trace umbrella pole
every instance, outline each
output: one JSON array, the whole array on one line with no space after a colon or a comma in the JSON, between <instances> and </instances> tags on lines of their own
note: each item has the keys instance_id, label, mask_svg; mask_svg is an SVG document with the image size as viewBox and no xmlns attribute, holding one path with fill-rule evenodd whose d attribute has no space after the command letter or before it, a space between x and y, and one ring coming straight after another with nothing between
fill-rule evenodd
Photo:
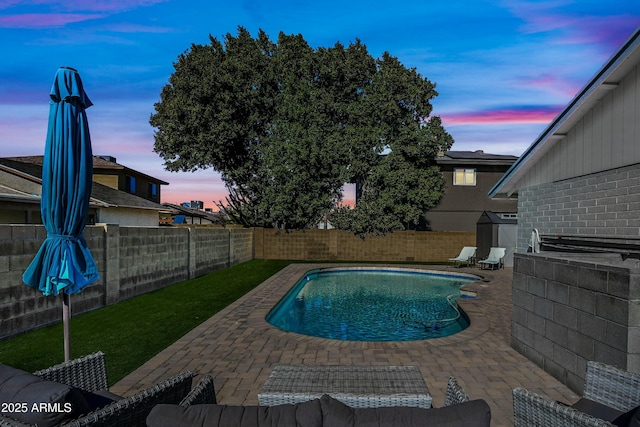
<instances>
[{"instance_id":1,"label":"umbrella pole","mask_svg":"<svg viewBox=\"0 0 640 427\"><path fill-rule=\"evenodd\" d=\"M63 318L64 340L64 344L65 362L71 361L70 354L70 319L71 315L70 308L70 297L67 293L63 292Z\"/></svg>"}]
</instances>

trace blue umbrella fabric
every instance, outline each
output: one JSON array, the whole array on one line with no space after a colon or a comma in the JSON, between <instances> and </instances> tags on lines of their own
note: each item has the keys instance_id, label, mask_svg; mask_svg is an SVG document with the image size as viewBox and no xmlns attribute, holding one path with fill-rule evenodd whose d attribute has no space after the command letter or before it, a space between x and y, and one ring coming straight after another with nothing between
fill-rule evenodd
<instances>
[{"instance_id":1,"label":"blue umbrella fabric","mask_svg":"<svg viewBox=\"0 0 640 427\"><path fill-rule=\"evenodd\" d=\"M68 67L60 67L57 72L51 89L49 118L42 173L41 215L47 236L35 257L23 274L23 280L26 285L39 289L44 295L57 295L62 292L64 296L78 292L99 279L97 266L82 235L87 220L92 183L93 159L89 129L85 109L93 105L84 90L81 78L77 71Z\"/></svg>"}]
</instances>

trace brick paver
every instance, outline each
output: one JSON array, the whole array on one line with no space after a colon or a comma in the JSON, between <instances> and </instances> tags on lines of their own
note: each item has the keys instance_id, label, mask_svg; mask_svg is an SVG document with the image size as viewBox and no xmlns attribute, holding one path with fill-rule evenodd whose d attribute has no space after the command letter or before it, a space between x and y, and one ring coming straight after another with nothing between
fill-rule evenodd
<instances>
[{"instance_id":1,"label":"brick paver","mask_svg":"<svg viewBox=\"0 0 640 427\"><path fill-rule=\"evenodd\" d=\"M127 395L150 386L162 379L186 370L213 375L218 401L223 404L238 404L257 405L257 393L275 364L412 365L419 366L433 397L434 407L442 406L447 379L454 375L471 397L484 399L491 405L493 426L511 426L513 422L511 390L516 387L524 387L555 399L573 403L578 397L562 384L510 347L512 269L495 271L443 266L417 266L417 268L473 273L482 276L482 280L466 287L479 293L477 299L460 301L460 305L470 317L471 325L464 331L450 337L410 342L351 342L309 337L277 330L265 321L266 314L307 270L330 265L292 264L187 334L112 387L114 393Z\"/></svg>"}]
</instances>

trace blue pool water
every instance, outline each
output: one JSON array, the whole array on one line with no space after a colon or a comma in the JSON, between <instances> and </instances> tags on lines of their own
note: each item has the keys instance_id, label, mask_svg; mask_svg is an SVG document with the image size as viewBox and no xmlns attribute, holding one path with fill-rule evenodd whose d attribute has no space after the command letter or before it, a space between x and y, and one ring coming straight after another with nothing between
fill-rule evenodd
<instances>
[{"instance_id":1,"label":"blue pool water","mask_svg":"<svg viewBox=\"0 0 640 427\"><path fill-rule=\"evenodd\" d=\"M456 299L461 297L460 288L465 284L478 280L475 276L449 274L400 269L326 269L308 272L300 280L267 315L266 320L274 326L286 331L326 338L355 341L401 341L420 340L448 336L464 330L470 323L465 313L457 306Z\"/></svg>"}]
</instances>

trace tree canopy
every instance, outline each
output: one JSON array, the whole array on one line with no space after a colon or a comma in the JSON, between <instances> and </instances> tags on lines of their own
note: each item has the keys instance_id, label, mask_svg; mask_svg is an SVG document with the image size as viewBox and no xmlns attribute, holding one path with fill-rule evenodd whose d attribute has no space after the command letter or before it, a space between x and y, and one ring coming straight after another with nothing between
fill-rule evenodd
<instances>
[{"instance_id":1,"label":"tree canopy","mask_svg":"<svg viewBox=\"0 0 640 427\"><path fill-rule=\"evenodd\" d=\"M359 40L346 47L338 43L328 48L311 48L301 35L279 35L275 43L261 30L255 39L241 26L236 36L226 35L223 43L211 36L209 45L193 45L178 58L168 84L163 89L150 122L156 129L154 150L162 157L168 170L183 171L212 168L220 172L230 195L218 205L235 220L245 225L270 227L289 230L312 227L327 215L335 226L360 234L390 232L417 223L423 213L437 204L443 189L443 179L434 160L438 151L448 149L453 141L437 116L432 116L431 99L438 95L433 84L414 69L408 69L387 52L375 60ZM342 187L345 182L357 183L359 199L355 207L336 207L342 196Z\"/></svg>"}]
</instances>

